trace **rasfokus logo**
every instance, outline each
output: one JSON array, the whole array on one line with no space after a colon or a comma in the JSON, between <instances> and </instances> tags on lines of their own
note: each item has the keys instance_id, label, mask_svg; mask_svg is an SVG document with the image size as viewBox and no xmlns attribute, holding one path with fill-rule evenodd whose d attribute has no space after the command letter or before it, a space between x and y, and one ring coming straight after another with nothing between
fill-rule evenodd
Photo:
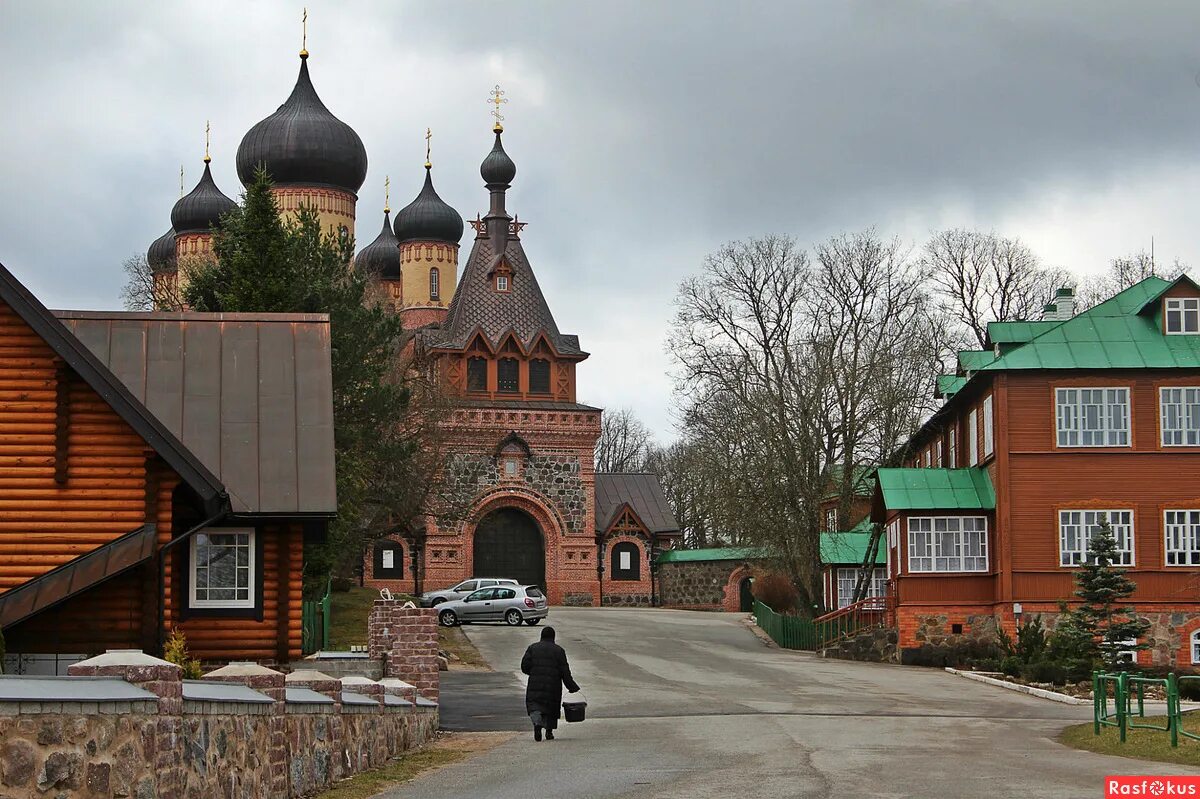
<instances>
[{"instance_id":1,"label":"rasfokus logo","mask_svg":"<svg viewBox=\"0 0 1200 799\"><path fill-rule=\"evenodd\" d=\"M1105 776L1105 799L1115 799L1119 797L1196 797L1200 799L1200 776L1148 776L1137 775L1133 776Z\"/></svg>"}]
</instances>

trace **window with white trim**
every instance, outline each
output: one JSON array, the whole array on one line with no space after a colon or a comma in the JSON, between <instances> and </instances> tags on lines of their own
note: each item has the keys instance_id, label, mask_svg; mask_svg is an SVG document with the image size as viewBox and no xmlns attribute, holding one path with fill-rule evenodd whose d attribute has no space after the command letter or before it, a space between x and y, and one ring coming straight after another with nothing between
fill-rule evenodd
<instances>
[{"instance_id":1,"label":"window with white trim","mask_svg":"<svg viewBox=\"0 0 1200 799\"><path fill-rule=\"evenodd\" d=\"M827 509L825 513L825 528L827 532L837 532L838 523L837 525L838 514L837 507Z\"/></svg>"},{"instance_id":2,"label":"window with white trim","mask_svg":"<svg viewBox=\"0 0 1200 799\"><path fill-rule=\"evenodd\" d=\"M195 608L252 608L255 604L254 580L255 558L255 534L253 530L211 528L193 536L191 540L189 577L190 605Z\"/></svg>"},{"instance_id":3,"label":"window with white trim","mask_svg":"<svg viewBox=\"0 0 1200 799\"><path fill-rule=\"evenodd\" d=\"M1191 633L1190 639L1191 659L1191 664L1200 664L1200 629Z\"/></svg>"},{"instance_id":4,"label":"window with white trim","mask_svg":"<svg viewBox=\"0 0 1200 799\"><path fill-rule=\"evenodd\" d=\"M496 276L496 291L505 292L509 290L509 280L508 276L502 275Z\"/></svg>"},{"instance_id":5,"label":"window with white trim","mask_svg":"<svg viewBox=\"0 0 1200 799\"><path fill-rule=\"evenodd\" d=\"M933 450L934 468L940 468L943 466L943 442L940 437L934 442Z\"/></svg>"},{"instance_id":6,"label":"window with white trim","mask_svg":"<svg viewBox=\"0 0 1200 799\"><path fill-rule=\"evenodd\" d=\"M968 433L969 441L968 439L969 466L975 466L978 462L979 458L978 451L978 411L974 409L969 414Z\"/></svg>"},{"instance_id":7,"label":"window with white trim","mask_svg":"<svg viewBox=\"0 0 1200 799\"><path fill-rule=\"evenodd\" d=\"M986 458L992 456L994 452L994 440L993 397L990 395L984 399L983 406L983 456Z\"/></svg>"},{"instance_id":8,"label":"window with white trim","mask_svg":"<svg viewBox=\"0 0 1200 799\"><path fill-rule=\"evenodd\" d=\"M957 442L956 427L951 427L948 432L948 444L947 448L948 460L948 468L957 468Z\"/></svg>"},{"instance_id":9,"label":"window with white trim","mask_svg":"<svg viewBox=\"0 0 1200 799\"><path fill-rule=\"evenodd\" d=\"M1134 563L1133 548L1133 512L1129 510L1060 510L1059 515L1060 539L1060 566L1068 567L1082 565L1087 561L1090 539L1098 532L1102 518L1107 518L1118 548L1114 558L1114 565L1131 567Z\"/></svg>"},{"instance_id":10,"label":"window with white trim","mask_svg":"<svg viewBox=\"0 0 1200 799\"><path fill-rule=\"evenodd\" d=\"M854 568L839 568L836 575L837 579L837 608L845 607L851 603L859 575L860 569ZM877 567L872 569L865 598L880 597L886 595L886 568Z\"/></svg>"},{"instance_id":11,"label":"window with white trim","mask_svg":"<svg viewBox=\"0 0 1200 799\"><path fill-rule=\"evenodd\" d=\"M1161 442L1163 446L1200 446L1200 387L1160 387L1160 418Z\"/></svg>"},{"instance_id":12,"label":"window with white trim","mask_svg":"<svg viewBox=\"0 0 1200 799\"><path fill-rule=\"evenodd\" d=\"M1164 514L1165 566L1200 566L1200 510L1165 510Z\"/></svg>"},{"instance_id":13,"label":"window with white trim","mask_svg":"<svg viewBox=\"0 0 1200 799\"><path fill-rule=\"evenodd\" d=\"M1171 298L1165 300L1165 329L1167 334L1172 335L1193 334L1200 333L1200 298Z\"/></svg>"},{"instance_id":14,"label":"window with white trim","mask_svg":"<svg viewBox=\"0 0 1200 799\"><path fill-rule=\"evenodd\" d=\"M908 567L910 572L982 572L987 570L987 522L985 517L940 516L936 517L909 517L908 522Z\"/></svg>"},{"instance_id":15,"label":"window with white trim","mask_svg":"<svg viewBox=\"0 0 1200 799\"><path fill-rule=\"evenodd\" d=\"M925 468L930 468L932 465L932 456L931 449L926 449L924 455L924 462Z\"/></svg>"},{"instance_id":16,"label":"window with white trim","mask_svg":"<svg viewBox=\"0 0 1200 799\"><path fill-rule=\"evenodd\" d=\"M1057 443L1059 447L1105 447L1130 445L1129 388L1056 388Z\"/></svg>"}]
</instances>

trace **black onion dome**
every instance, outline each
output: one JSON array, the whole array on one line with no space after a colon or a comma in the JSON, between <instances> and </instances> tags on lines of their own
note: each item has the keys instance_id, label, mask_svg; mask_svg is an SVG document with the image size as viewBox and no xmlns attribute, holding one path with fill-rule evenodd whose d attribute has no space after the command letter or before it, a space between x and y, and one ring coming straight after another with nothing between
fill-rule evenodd
<instances>
[{"instance_id":1,"label":"black onion dome","mask_svg":"<svg viewBox=\"0 0 1200 799\"><path fill-rule=\"evenodd\" d=\"M516 174L516 165L503 149L501 138L501 133L498 129L495 133L495 142L493 148L481 163L480 172L486 184L511 184Z\"/></svg>"},{"instance_id":2,"label":"black onion dome","mask_svg":"<svg viewBox=\"0 0 1200 799\"><path fill-rule=\"evenodd\" d=\"M177 234L204 232L210 232L222 215L236 208L236 203L220 191L213 180L209 164L206 162L202 177L193 190L176 202L171 212L172 227Z\"/></svg>"},{"instance_id":3,"label":"black onion dome","mask_svg":"<svg viewBox=\"0 0 1200 799\"><path fill-rule=\"evenodd\" d=\"M464 232L464 221L457 211L442 200L433 187L431 176L431 169L427 165L424 186L414 201L398 212L395 224L395 238L401 242L417 240L458 244Z\"/></svg>"},{"instance_id":4,"label":"black onion dome","mask_svg":"<svg viewBox=\"0 0 1200 799\"><path fill-rule=\"evenodd\" d=\"M389 214L386 210L383 227L376 239L360 251L354 258L354 266L358 271L383 279L401 279L401 264L398 241L393 232Z\"/></svg>"},{"instance_id":5,"label":"black onion dome","mask_svg":"<svg viewBox=\"0 0 1200 799\"><path fill-rule=\"evenodd\" d=\"M176 266L176 251L175 230L171 228L149 246L147 253L147 262L152 271L171 270Z\"/></svg>"},{"instance_id":6,"label":"black onion dome","mask_svg":"<svg viewBox=\"0 0 1200 799\"><path fill-rule=\"evenodd\" d=\"M264 165L276 185L328 186L356 194L363 183L367 172L367 155L362 141L352 128L334 116L321 101L310 80L306 59L303 55L299 75L291 94L276 112L254 125L245 135L238 149L236 167L241 182L249 187L258 165Z\"/></svg>"}]
</instances>

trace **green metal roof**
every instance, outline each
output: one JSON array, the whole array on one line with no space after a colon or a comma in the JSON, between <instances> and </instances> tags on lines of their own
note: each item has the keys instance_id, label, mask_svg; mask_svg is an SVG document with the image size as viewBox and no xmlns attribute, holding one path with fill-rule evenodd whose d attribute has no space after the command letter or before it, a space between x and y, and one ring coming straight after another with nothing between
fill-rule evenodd
<instances>
[{"instance_id":1,"label":"green metal roof","mask_svg":"<svg viewBox=\"0 0 1200 799\"><path fill-rule=\"evenodd\" d=\"M967 378L962 376L952 375L938 375L936 383L936 389L935 396L940 397L948 397L957 393L966 384Z\"/></svg>"},{"instance_id":2,"label":"green metal roof","mask_svg":"<svg viewBox=\"0 0 1200 799\"><path fill-rule=\"evenodd\" d=\"M1195 289L1200 290L1200 284L1198 284L1187 275L1184 274L1170 281L1163 281L1164 285L1159 290L1148 296L1139 309L1139 312L1144 312L1153 303L1159 300L1166 291L1181 282L1185 282Z\"/></svg>"},{"instance_id":3,"label":"green metal roof","mask_svg":"<svg viewBox=\"0 0 1200 799\"><path fill-rule=\"evenodd\" d=\"M988 322L987 327L987 340L993 344L1018 344L1027 342L1058 325L1065 320L1046 320L1042 321L1016 321Z\"/></svg>"},{"instance_id":4,"label":"green metal roof","mask_svg":"<svg viewBox=\"0 0 1200 799\"><path fill-rule=\"evenodd\" d=\"M986 371L1043 369L1128 369L1151 368L1200 368L1200 336L1166 336L1154 315L1139 315L1139 311L1154 297L1160 296L1173 282L1151 276L1099 305L1060 323L980 369Z\"/></svg>"},{"instance_id":5,"label":"green metal roof","mask_svg":"<svg viewBox=\"0 0 1200 799\"><path fill-rule=\"evenodd\" d=\"M935 468L897 468L879 469L877 474L884 505L889 510L989 510L995 508L995 494L986 470L978 467L957 469Z\"/></svg>"},{"instance_id":6,"label":"green metal roof","mask_svg":"<svg viewBox=\"0 0 1200 799\"><path fill-rule=\"evenodd\" d=\"M669 550L662 553L658 559L658 563L695 562L754 559L766 557L765 551L761 549L744 547L745 548L720 548Z\"/></svg>"},{"instance_id":7,"label":"green metal roof","mask_svg":"<svg viewBox=\"0 0 1200 799\"><path fill-rule=\"evenodd\" d=\"M994 361L996 357L994 351L974 350L966 350L957 352L958 361L960 369L966 372L978 371Z\"/></svg>"},{"instance_id":8,"label":"green metal roof","mask_svg":"<svg viewBox=\"0 0 1200 799\"><path fill-rule=\"evenodd\" d=\"M871 530L872 523L870 518L865 518L850 531L822 533L820 541L821 563L826 564L852 564L861 565L865 556L872 535ZM886 543L881 542L876 554L875 562L881 564L886 562Z\"/></svg>"}]
</instances>

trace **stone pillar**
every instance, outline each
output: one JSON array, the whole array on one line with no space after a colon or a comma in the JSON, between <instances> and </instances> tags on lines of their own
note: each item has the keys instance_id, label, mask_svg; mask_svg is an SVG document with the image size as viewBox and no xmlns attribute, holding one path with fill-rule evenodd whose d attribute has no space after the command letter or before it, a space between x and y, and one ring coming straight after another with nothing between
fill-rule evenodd
<instances>
[{"instance_id":1,"label":"stone pillar","mask_svg":"<svg viewBox=\"0 0 1200 799\"><path fill-rule=\"evenodd\" d=\"M143 743L147 760L153 764L157 776L154 787L158 796L177 796L182 794L182 768L178 743L182 727L183 692L182 670L179 666L136 650L109 650L104 654L68 666L69 676L104 677L117 677L152 693L158 697L158 714L152 734L148 735L143 730ZM137 792L142 793L144 789L140 785Z\"/></svg>"},{"instance_id":2,"label":"stone pillar","mask_svg":"<svg viewBox=\"0 0 1200 799\"><path fill-rule=\"evenodd\" d=\"M288 758L288 741L286 711L286 686L284 674L252 662L234 662L204 675L204 679L223 682L238 683L271 697L274 701L270 723L270 750L268 754L269 776L268 784L271 797L287 797L289 793Z\"/></svg>"},{"instance_id":3,"label":"stone pillar","mask_svg":"<svg viewBox=\"0 0 1200 799\"><path fill-rule=\"evenodd\" d=\"M329 717L329 729L331 750L335 755L332 759L330 774L333 781L349 776L342 699L342 685L341 680L314 669L300 669L292 672L285 677L285 687L301 687L310 689L333 699L334 703L333 713Z\"/></svg>"}]
</instances>

